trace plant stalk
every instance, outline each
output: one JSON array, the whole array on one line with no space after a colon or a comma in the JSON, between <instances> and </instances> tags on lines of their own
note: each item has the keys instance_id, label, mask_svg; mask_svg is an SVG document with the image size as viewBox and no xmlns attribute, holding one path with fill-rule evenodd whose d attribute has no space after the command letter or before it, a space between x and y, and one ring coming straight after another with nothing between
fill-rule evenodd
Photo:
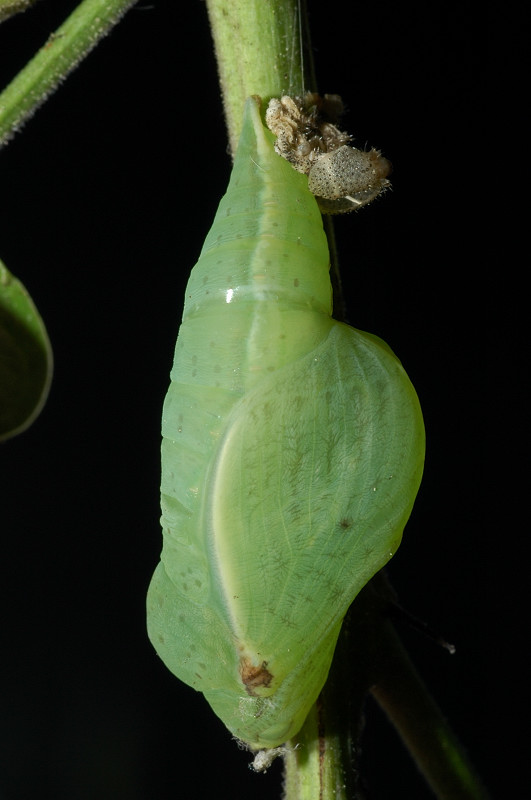
<instances>
[{"instance_id":1,"label":"plant stalk","mask_svg":"<svg viewBox=\"0 0 531 800\"><path fill-rule=\"evenodd\" d=\"M326 684L297 736L287 744L284 759L285 771L284 800L362 800L357 760L358 750L357 744L362 732L363 708L368 687L358 674L353 681L352 670L352 641L347 616L336 647L334 658Z\"/></svg>"},{"instance_id":2,"label":"plant stalk","mask_svg":"<svg viewBox=\"0 0 531 800\"><path fill-rule=\"evenodd\" d=\"M438 800L488 800L488 794L474 770L463 748L412 663L390 620L382 620L379 632L374 667L374 681L370 692L393 724L404 744Z\"/></svg>"},{"instance_id":3,"label":"plant stalk","mask_svg":"<svg viewBox=\"0 0 531 800\"><path fill-rule=\"evenodd\" d=\"M0 146L4 145L67 76L138 0L84 0L57 30L51 34L46 42L32 59L19 73L0 95Z\"/></svg>"},{"instance_id":4,"label":"plant stalk","mask_svg":"<svg viewBox=\"0 0 531 800\"><path fill-rule=\"evenodd\" d=\"M270 98L285 95L301 95L306 88L314 88L311 66L311 54L307 44L307 36L300 22L300 0L207 0L208 13L214 44L231 152L234 157L241 130L245 100L252 94L262 97L262 112L266 109Z\"/></svg>"},{"instance_id":5,"label":"plant stalk","mask_svg":"<svg viewBox=\"0 0 531 800\"><path fill-rule=\"evenodd\" d=\"M30 6L36 2L36 0L0 0L0 22L1 22L16 14L26 10Z\"/></svg>"},{"instance_id":6,"label":"plant stalk","mask_svg":"<svg viewBox=\"0 0 531 800\"><path fill-rule=\"evenodd\" d=\"M442 800L485 800L486 796L437 706L430 697L401 644L387 614L393 595L384 577L380 574L357 597L344 623L326 685L298 735L285 746L285 800L362 800L363 793L359 784L356 759L362 727L364 701L369 690L386 711L436 794ZM264 112L270 98L285 94L300 95L306 89L316 90L306 19L300 20L300 1L290 0L206 0L214 41L231 151L234 155L240 133L245 99L252 94L262 97ZM337 279L334 296L335 316L342 316L340 283Z\"/></svg>"}]
</instances>

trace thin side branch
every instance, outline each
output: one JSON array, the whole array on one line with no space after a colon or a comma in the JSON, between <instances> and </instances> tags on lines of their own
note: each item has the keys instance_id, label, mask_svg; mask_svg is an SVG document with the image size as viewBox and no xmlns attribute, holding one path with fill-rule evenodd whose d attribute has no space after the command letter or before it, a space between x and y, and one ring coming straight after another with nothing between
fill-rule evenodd
<instances>
[{"instance_id":1,"label":"thin side branch","mask_svg":"<svg viewBox=\"0 0 531 800\"><path fill-rule=\"evenodd\" d=\"M34 57L14 79L0 95L0 146L4 145L68 75L138 0L84 0L59 28L52 34Z\"/></svg>"}]
</instances>

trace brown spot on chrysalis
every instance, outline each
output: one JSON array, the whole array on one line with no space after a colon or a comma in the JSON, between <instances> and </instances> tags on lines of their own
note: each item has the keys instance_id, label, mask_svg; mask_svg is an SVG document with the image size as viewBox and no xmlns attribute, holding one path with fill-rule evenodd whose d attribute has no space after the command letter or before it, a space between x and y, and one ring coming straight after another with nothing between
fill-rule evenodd
<instances>
[{"instance_id":1,"label":"brown spot on chrysalis","mask_svg":"<svg viewBox=\"0 0 531 800\"><path fill-rule=\"evenodd\" d=\"M274 676L267 670L267 662L263 661L259 666L253 665L248 657L242 656L240 660L239 672L243 683L248 694L252 696L256 696L256 689L269 686Z\"/></svg>"}]
</instances>

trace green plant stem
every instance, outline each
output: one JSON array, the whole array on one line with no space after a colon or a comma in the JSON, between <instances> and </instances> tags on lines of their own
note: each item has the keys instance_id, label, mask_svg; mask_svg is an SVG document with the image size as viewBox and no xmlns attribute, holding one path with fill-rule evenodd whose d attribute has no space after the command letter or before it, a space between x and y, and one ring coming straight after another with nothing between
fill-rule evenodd
<instances>
[{"instance_id":1,"label":"green plant stem","mask_svg":"<svg viewBox=\"0 0 531 800\"><path fill-rule=\"evenodd\" d=\"M363 792L359 785L357 756L362 729L363 711L366 696L369 691L387 715L438 800L488 800L488 794L475 773L462 747L416 671L389 618L388 611L394 595L384 575L380 573L359 594L345 619L328 679L317 703L297 736L288 743L285 759L285 800L363 800Z\"/></svg>"},{"instance_id":2,"label":"green plant stem","mask_svg":"<svg viewBox=\"0 0 531 800\"><path fill-rule=\"evenodd\" d=\"M0 23L11 16L26 10L30 6L36 2L36 0L0 0Z\"/></svg>"},{"instance_id":3,"label":"green plant stem","mask_svg":"<svg viewBox=\"0 0 531 800\"><path fill-rule=\"evenodd\" d=\"M262 97L262 113L264 113L270 99L284 95L300 95L306 90L317 91L317 86L307 18L305 0L230 0L207 0L208 14L213 37L231 153L234 157L240 134L245 101L251 94ZM330 217L323 220L331 254L331 273L334 296L334 317L341 320L345 318L333 225Z\"/></svg>"},{"instance_id":4,"label":"green plant stem","mask_svg":"<svg viewBox=\"0 0 531 800\"><path fill-rule=\"evenodd\" d=\"M362 726L364 700L370 690L389 716L438 798L458 800L483 800L487 797L437 706L431 698L410 661L387 616L392 593L381 574L375 578L355 600L342 630L327 683L297 737L287 744L285 758L285 800L352 800L363 796L357 783L356 750ZM304 62L298 14L301 3L291 0L206 0L214 40L231 149L234 154L239 137L245 99L252 94L262 97L264 110L269 99L284 94L299 94L306 88L316 90L309 47ZM340 281L335 281L334 306L341 316Z\"/></svg>"},{"instance_id":5,"label":"green plant stem","mask_svg":"<svg viewBox=\"0 0 531 800\"><path fill-rule=\"evenodd\" d=\"M378 662L375 669L376 679L371 688L372 695L390 719L415 762L439 800L488 800L488 795L470 763L463 748L417 672L391 623L387 621L382 624L378 644Z\"/></svg>"},{"instance_id":6,"label":"green plant stem","mask_svg":"<svg viewBox=\"0 0 531 800\"><path fill-rule=\"evenodd\" d=\"M352 800L359 798L358 773L356 758L357 742L361 735L363 708L368 687L357 673L353 680L351 642L348 624L344 624L337 644L332 666L326 684L297 736L287 744L284 760L285 764L284 800Z\"/></svg>"},{"instance_id":7,"label":"green plant stem","mask_svg":"<svg viewBox=\"0 0 531 800\"><path fill-rule=\"evenodd\" d=\"M300 2L294 0L207 0L208 12L214 43L231 151L234 157L241 129L245 99L251 95L259 95L263 101L263 110L267 107L270 98L288 94L301 94L304 88L313 88L313 81L310 75L310 57L304 58L299 14Z\"/></svg>"},{"instance_id":8,"label":"green plant stem","mask_svg":"<svg viewBox=\"0 0 531 800\"><path fill-rule=\"evenodd\" d=\"M5 144L11 137L91 50L111 29L137 0L84 0L67 19L48 39L34 57L14 79L0 95L0 145Z\"/></svg>"},{"instance_id":9,"label":"green plant stem","mask_svg":"<svg viewBox=\"0 0 531 800\"><path fill-rule=\"evenodd\" d=\"M284 760L285 766L284 800L315 800L322 797L337 800L351 800L352 796L347 786L346 779L347 771L344 765L341 738L337 735L324 735L321 725L321 708L319 704L314 704L301 730L293 743L289 744Z\"/></svg>"}]
</instances>

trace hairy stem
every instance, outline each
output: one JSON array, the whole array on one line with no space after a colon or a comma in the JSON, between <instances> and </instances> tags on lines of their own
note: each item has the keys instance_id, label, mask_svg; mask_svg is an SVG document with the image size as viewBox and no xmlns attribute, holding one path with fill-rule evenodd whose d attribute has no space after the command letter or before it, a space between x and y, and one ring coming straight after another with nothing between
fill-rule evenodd
<instances>
[{"instance_id":1,"label":"hairy stem","mask_svg":"<svg viewBox=\"0 0 531 800\"><path fill-rule=\"evenodd\" d=\"M301 0L207 0L208 13L213 37L231 151L234 156L240 134L245 100L251 95L259 95L263 101L263 111L271 98L287 94L301 94L305 88L313 88L310 53L304 55L307 40L299 16Z\"/></svg>"},{"instance_id":2,"label":"hairy stem","mask_svg":"<svg viewBox=\"0 0 531 800\"><path fill-rule=\"evenodd\" d=\"M13 15L21 12L27 10L27 8L37 1L35 0L0 0L0 22L8 18Z\"/></svg>"},{"instance_id":3,"label":"hairy stem","mask_svg":"<svg viewBox=\"0 0 531 800\"><path fill-rule=\"evenodd\" d=\"M13 80L0 95L0 146L6 143L21 126L36 110L57 87L60 83L110 30L137 0L84 0L59 28L52 34L34 57Z\"/></svg>"},{"instance_id":4,"label":"hairy stem","mask_svg":"<svg viewBox=\"0 0 531 800\"><path fill-rule=\"evenodd\" d=\"M380 574L358 596L343 627L327 683L298 735L285 746L285 800L361 800L363 795L357 777L356 753L362 726L364 700L370 690L387 712L438 798L460 800L485 800L486 796L438 708L429 695L404 650L386 613L393 594ZM206 0L214 41L231 150L234 155L240 133L245 99L252 94L262 97L264 110L270 98L288 94L300 94L306 89L316 90L311 57L306 32L306 17L300 18L301 1L292 0ZM334 304L338 316L342 316L339 278L335 283Z\"/></svg>"}]
</instances>

